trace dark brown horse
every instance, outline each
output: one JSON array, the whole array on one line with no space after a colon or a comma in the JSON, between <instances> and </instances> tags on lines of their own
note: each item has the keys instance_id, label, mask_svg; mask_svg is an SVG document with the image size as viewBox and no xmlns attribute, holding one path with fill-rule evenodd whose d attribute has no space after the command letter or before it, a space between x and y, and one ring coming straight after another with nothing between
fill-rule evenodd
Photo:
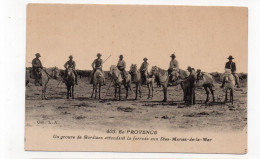
<instances>
[{"instance_id":1,"label":"dark brown horse","mask_svg":"<svg viewBox=\"0 0 260 159\"><path fill-rule=\"evenodd\" d=\"M207 97L206 98L205 104L206 103L210 102L209 101L209 91L211 92L212 96L213 103L214 101L215 103L214 90L215 86L214 85L214 80L212 76L213 75L207 74L209 73L201 72L200 70L198 71L197 72L196 87L203 87L205 89Z\"/></svg>"},{"instance_id":2,"label":"dark brown horse","mask_svg":"<svg viewBox=\"0 0 260 159\"><path fill-rule=\"evenodd\" d=\"M67 77L65 77L65 84L67 88L67 99L69 99L69 97L73 97L71 98L74 99L74 90L75 80L75 76L74 72L72 68L68 68L67 71Z\"/></svg>"}]
</instances>

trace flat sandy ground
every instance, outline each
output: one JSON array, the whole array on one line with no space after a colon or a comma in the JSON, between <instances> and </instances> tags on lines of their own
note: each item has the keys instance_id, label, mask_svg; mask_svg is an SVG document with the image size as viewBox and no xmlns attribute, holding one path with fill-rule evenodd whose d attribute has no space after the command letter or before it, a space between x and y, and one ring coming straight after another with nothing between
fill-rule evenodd
<instances>
[{"instance_id":1,"label":"flat sandy ground","mask_svg":"<svg viewBox=\"0 0 260 159\"><path fill-rule=\"evenodd\" d=\"M216 84L215 97L216 103L203 104L206 98L205 89L196 89L196 105L186 106L182 103L183 94L180 86L172 87L168 88L168 102L161 102L163 98L162 88L154 86L154 98L147 100L148 90L144 85L142 91L143 99L133 100L135 95L130 92L129 99L124 101L125 91L122 91L122 101L114 101L114 87L111 85L106 97L104 97L110 82L107 80L107 85L102 87L102 100L91 99L92 85L90 85L87 78L79 79L79 85L75 85L75 99L66 99L66 88L63 82L57 87L58 81L50 80L47 90L47 100L41 100L41 87L37 87L30 83L26 90L26 127L56 128L70 130L88 130L103 131L107 129L128 129L133 128L135 129L156 130L181 131L199 130L208 131L239 131L244 129L247 124L247 87L245 82L240 89L236 88L234 95L234 104L229 103L223 104L225 92L219 88L220 84Z\"/></svg>"}]
</instances>

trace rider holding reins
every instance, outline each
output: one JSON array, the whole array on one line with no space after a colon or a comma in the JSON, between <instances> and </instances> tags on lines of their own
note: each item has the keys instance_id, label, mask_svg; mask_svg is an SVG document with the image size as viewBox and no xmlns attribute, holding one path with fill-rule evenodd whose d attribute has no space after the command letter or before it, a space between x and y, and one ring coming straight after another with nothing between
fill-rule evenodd
<instances>
[{"instance_id":1,"label":"rider holding reins","mask_svg":"<svg viewBox=\"0 0 260 159\"><path fill-rule=\"evenodd\" d=\"M65 70L66 68L65 73L65 77L67 77L68 73L68 68L72 68L75 75L75 84L78 85L77 80L77 73L75 69L76 65L75 60L74 62L73 57L71 54L69 57L69 61L68 61L64 64Z\"/></svg>"},{"instance_id":2,"label":"rider holding reins","mask_svg":"<svg viewBox=\"0 0 260 159\"><path fill-rule=\"evenodd\" d=\"M93 70L91 74L91 79L90 84L93 84L93 77L95 72L99 69L101 71L102 71L103 74L102 68L103 60L101 58L102 55L99 53L98 52L97 57L93 62L91 66L92 66Z\"/></svg>"}]
</instances>

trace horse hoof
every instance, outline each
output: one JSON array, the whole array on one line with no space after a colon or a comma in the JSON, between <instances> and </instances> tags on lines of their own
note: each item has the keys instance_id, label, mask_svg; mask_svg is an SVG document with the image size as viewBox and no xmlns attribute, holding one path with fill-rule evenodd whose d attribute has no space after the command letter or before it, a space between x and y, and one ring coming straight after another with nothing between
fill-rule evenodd
<instances>
[{"instance_id":1,"label":"horse hoof","mask_svg":"<svg viewBox=\"0 0 260 159\"><path fill-rule=\"evenodd\" d=\"M163 100L162 101L162 102L166 102L166 99L165 99Z\"/></svg>"}]
</instances>

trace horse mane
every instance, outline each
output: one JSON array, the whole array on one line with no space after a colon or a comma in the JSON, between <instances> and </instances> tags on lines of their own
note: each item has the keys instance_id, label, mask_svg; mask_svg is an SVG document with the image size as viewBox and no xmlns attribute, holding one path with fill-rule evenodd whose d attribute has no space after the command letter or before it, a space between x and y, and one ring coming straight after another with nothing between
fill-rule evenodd
<instances>
[{"instance_id":1,"label":"horse mane","mask_svg":"<svg viewBox=\"0 0 260 159\"><path fill-rule=\"evenodd\" d=\"M158 69L159 73L159 74L164 75L167 73L168 73L168 71L160 68L161 67L154 66Z\"/></svg>"}]
</instances>

